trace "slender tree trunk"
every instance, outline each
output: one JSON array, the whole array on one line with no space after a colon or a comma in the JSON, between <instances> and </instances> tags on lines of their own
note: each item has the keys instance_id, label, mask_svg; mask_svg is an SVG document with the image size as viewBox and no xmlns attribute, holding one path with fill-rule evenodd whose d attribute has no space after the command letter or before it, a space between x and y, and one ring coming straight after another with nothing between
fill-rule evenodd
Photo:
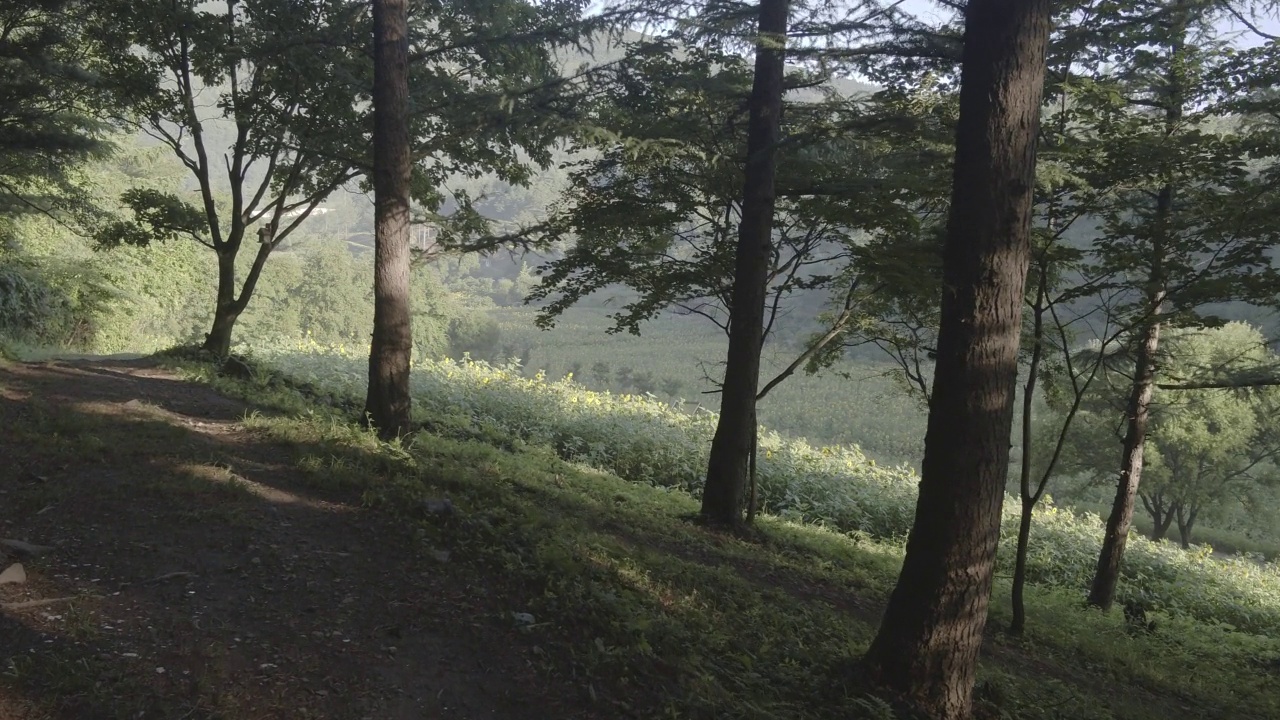
<instances>
[{"instance_id":1,"label":"slender tree trunk","mask_svg":"<svg viewBox=\"0 0 1280 720\"><path fill-rule=\"evenodd\" d=\"M1174 517L1174 508L1165 504L1162 493L1156 493L1149 498L1140 492L1139 496L1153 521L1153 526L1151 540L1160 541L1165 539Z\"/></svg>"},{"instance_id":2,"label":"slender tree trunk","mask_svg":"<svg viewBox=\"0 0 1280 720\"><path fill-rule=\"evenodd\" d=\"M761 0L754 80L751 98L742 210L731 295L731 311L728 352L717 428L713 438L700 515L709 524L730 527L740 526L752 448L756 434L756 400L759 378L768 273L772 257L772 229L775 201L776 152L782 103L786 35L789 0Z\"/></svg>"},{"instance_id":3,"label":"slender tree trunk","mask_svg":"<svg viewBox=\"0 0 1280 720\"><path fill-rule=\"evenodd\" d=\"M1123 448L1121 471L1092 586L1087 603L1107 611L1112 605L1121 570L1123 555L1134 510L1134 499L1139 487L1150 406L1154 390L1155 361L1161 328L1160 313L1167 296L1163 251L1174 199L1175 187L1168 181L1158 193L1151 252L1152 262L1147 300L1154 319L1147 325L1139 342L1131 393L1127 408L1127 425ZM1172 35L1165 102L1165 127L1167 133L1173 133L1182 120L1186 69L1183 55L1189 18L1188 3L1184 0L1177 0L1171 20L1175 25Z\"/></svg>"},{"instance_id":4,"label":"slender tree trunk","mask_svg":"<svg viewBox=\"0 0 1280 720\"><path fill-rule=\"evenodd\" d=\"M1176 517L1179 533L1181 547L1185 550L1189 550L1191 546L1191 534L1198 512L1198 508L1193 505L1187 512L1182 503L1178 503L1176 507Z\"/></svg>"},{"instance_id":5,"label":"slender tree trunk","mask_svg":"<svg viewBox=\"0 0 1280 720\"><path fill-rule=\"evenodd\" d=\"M1010 634L1020 637L1026 629L1025 591L1029 538L1032 525L1035 502L1023 497L1018 532L1012 592L1012 619L1010 625Z\"/></svg>"},{"instance_id":6,"label":"slender tree trunk","mask_svg":"<svg viewBox=\"0 0 1280 720\"><path fill-rule=\"evenodd\" d=\"M206 335L202 349L222 358L229 356L234 327L241 311L236 295L235 260L236 252L224 252L217 253L219 271L214 318L211 329Z\"/></svg>"},{"instance_id":7,"label":"slender tree trunk","mask_svg":"<svg viewBox=\"0 0 1280 720\"><path fill-rule=\"evenodd\" d=\"M866 660L877 680L934 720L969 718L972 690L990 596L1008 464L1024 288L1030 255L1029 239L1036 148L1051 11L1049 0L971 0L967 5L954 179L944 254L944 283L936 364L918 502L902 571Z\"/></svg>"},{"instance_id":8,"label":"slender tree trunk","mask_svg":"<svg viewBox=\"0 0 1280 720\"><path fill-rule=\"evenodd\" d=\"M373 0L374 50L374 159L375 227L374 278L375 313L369 365L369 383L365 410L367 418L383 437L395 437L409 431L411 405L409 379L412 340L409 293L409 237L411 164L408 119L408 0Z\"/></svg>"},{"instance_id":9,"label":"slender tree trunk","mask_svg":"<svg viewBox=\"0 0 1280 720\"><path fill-rule=\"evenodd\" d=\"M1035 390L1043 352L1045 301L1048 278L1045 266L1040 263L1037 278L1036 300L1033 309L1032 342L1034 343L1023 393L1021 432L1022 453L1019 477L1021 509L1011 593L1012 613L1010 632L1014 635L1022 635L1026 625L1025 596L1026 569L1030 533L1034 509L1043 493L1047 476L1040 482L1039 487L1033 490L1031 481L1033 453L1033 417Z\"/></svg>"},{"instance_id":10,"label":"slender tree trunk","mask_svg":"<svg viewBox=\"0 0 1280 720\"><path fill-rule=\"evenodd\" d=\"M1123 446L1121 473L1088 600L1091 605L1107 611L1112 605L1120 574L1122 559L1132 521L1142 469L1146 435L1155 383L1155 358L1159 343L1160 322L1152 322L1143 331L1137 351L1134 378L1127 406L1127 426ZM1156 297L1157 306L1163 296Z\"/></svg>"}]
</instances>

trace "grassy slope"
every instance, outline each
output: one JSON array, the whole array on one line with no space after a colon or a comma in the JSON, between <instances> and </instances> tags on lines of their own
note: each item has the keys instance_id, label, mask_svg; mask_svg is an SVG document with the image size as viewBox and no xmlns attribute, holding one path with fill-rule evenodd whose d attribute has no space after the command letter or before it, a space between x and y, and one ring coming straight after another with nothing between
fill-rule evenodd
<instances>
[{"instance_id":1,"label":"grassy slope","mask_svg":"<svg viewBox=\"0 0 1280 720\"><path fill-rule=\"evenodd\" d=\"M577 362L584 370L574 380L596 391L605 389L591 374L592 365L603 361L615 371L624 366L662 378L683 380L682 395L715 410L716 396L702 394L713 388L703 375L704 368L713 374L724 353L724 338L714 326L699 318L662 317L644 326L643 336L609 335L606 311L588 308L570 308L551 331L538 331L533 325L534 310L525 308L496 308L490 314L499 322L504 342L531 346L530 369L544 369L549 378L560 378ZM787 436L805 438L817 445L855 445L884 465L906 464L918 469L926 412L883 374L893 367L863 362L848 362L814 377L800 372L780 384L761 405L762 424ZM1264 536L1253 537L1212 527L1212 520L1202 521L1195 530L1192 543L1210 545L1224 553L1251 552L1280 559L1280 539ZM792 358L790 349L766 353L765 374L782 369ZM1068 500L1065 505L1105 516L1110 506ZM1135 520L1139 533L1150 535L1150 520L1140 507Z\"/></svg>"},{"instance_id":2,"label":"grassy slope","mask_svg":"<svg viewBox=\"0 0 1280 720\"><path fill-rule=\"evenodd\" d=\"M714 388L704 375L717 375L724 358L724 335L707 320L664 316L645 325L640 336L605 333L610 326L605 310L570 308L551 331L540 331L533 326L534 310L523 308L499 308L490 312L500 325L504 342L532 346L530 368L546 370L548 377L560 378L577 362L584 370L575 379L591 389L603 389L589 371L596 362L604 362L616 372L621 367L652 373L658 379L671 378L683 382L682 396L714 410L718 405L717 396L704 394ZM806 438L816 444L856 444L883 463L918 465L924 431L924 414L920 406L883 375L891 366L848 363L836 369L851 374L847 380L831 371L813 377L800 371L775 388L760 405L761 423L789 436ZM782 348L766 351L762 373L768 380L794 359L795 349ZM876 414L864 412L865 406L876 406Z\"/></svg>"},{"instance_id":3,"label":"grassy slope","mask_svg":"<svg viewBox=\"0 0 1280 720\"><path fill-rule=\"evenodd\" d=\"M269 412L247 422L272 439L322 449L295 458L319 485L361 488L367 501L416 524L425 541L502 578L536 620L527 632L546 657L545 672L570 680L603 703L642 717L788 718L891 717L875 698L864 695L853 663L869 641L900 561L901 548L765 517L753 542L713 535L687 522L696 505L686 494L631 483L561 461L548 450L511 451L419 433L407 448L379 444L325 407L310 406L290 391L212 379L206 368L187 367L228 393L251 399ZM1131 631L1120 617L1084 610L1075 594L1030 588L1030 635L1018 641L997 632L1007 620L1005 580L999 580L979 697L992 716L1027 718L1271 718L1280 716L1280 669L1269 656L1275 644L1186 619L1165 620L1154 634ZM412 511L420 499L449 495L467 520L445 527Z\"/></svg>"}]
</instances>

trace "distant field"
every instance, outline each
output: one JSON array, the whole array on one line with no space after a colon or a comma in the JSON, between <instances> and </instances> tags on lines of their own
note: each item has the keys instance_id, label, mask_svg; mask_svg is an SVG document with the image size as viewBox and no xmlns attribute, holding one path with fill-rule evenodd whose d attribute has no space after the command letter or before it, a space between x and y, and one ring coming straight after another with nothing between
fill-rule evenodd
<instances>
[{"instance_id":1,"label":"distant field","mask_svg":"<svg viewBox=\"0 0 1280 720\"><path fill-rule=\"evenodd\" d=\"M649 375L659 398L687 400L690 410L700 405L718 411L718 397L703 393L714 388L706 376L719 377L727 340L717 327L700 318L666 317L645 325L640 336L606 333L611 324L604 310L572 308L551 331L542 331L533 326L533 308L498 308L491 313L500 323L504 344L531 349L527 365L530 371L545 370L549 377L558 379L578 366L575 379L593 390L619 390L617 371L627 369L626 376ZM832 371L816 377L798 372L772 391L760 405L761 424L788 435L802 437L815 444L855 444L881 463L919 465L925 421L924 411L883 375L890 365L850 362L838 369L850 376L847 380ZM766 351L764 377L771 378L793 358L782 350ZM608 383L593 369L600 363L608 366L612 378Z\"/></svg>"},{"instance_id":2,"label":"distant field","mask_svg":"<svg viewBox=\"0 0 1280 720\"><path fill-rule=\"evenodd\" d=\"M491 312L501 326L504 344L530 348L528 375L543 369L549 378L560 378L578 364L574 379L592 390L617 390L616 373L623 367L637 373L651 373L656 384L668 379L680 382L680 393L655 392L660 398L689 400L688 409L701 406L718 411L717 396L701 394L712 387L703 373L718 374L727 342L719 330L704 320L668 316L645 326L642 336L606 333L610 323L603 310L574 308L550 331L539 331L533 324L534 310L526 308L500 308ZM850 375L850 380L831 372L816 377L797 373L771 392L760 407L762 424L785 435L804 438L816 445L854 444L883 465L908 464L919 471L926 412L884 375L889 365L848 362L839 370ZM1248 551L1280 557L1280 540L1252 538L1213 528L1211 521L1202 523L1196 529L1194 542L1207 543L1227 552ZM765 376L771 377L792 358L780 352L767 353ZM1110 509L1106 505L1067 500L1067 505L1104 515ZM607 363L615 378L607 385L591 371L596 363ZM1150 521L1141 511L1134 517L1138 532L1150 534ZM1055 480L1050 493L1062 490L1064 480ZM1010 492L1017 492L1012 475Z\"/></svg>"}]
</instances>

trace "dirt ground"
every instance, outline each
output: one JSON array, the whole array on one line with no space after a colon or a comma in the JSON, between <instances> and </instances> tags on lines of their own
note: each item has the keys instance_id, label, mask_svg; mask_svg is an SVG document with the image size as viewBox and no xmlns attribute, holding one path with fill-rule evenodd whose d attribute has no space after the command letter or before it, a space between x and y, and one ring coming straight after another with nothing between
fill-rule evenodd
<instances>
[{"instance_id":1,"label":"dirt ground","mask_svg":"<svg viewBox=\"0 0 1280 720\"><path fill-rule=\"evenodd\" d=\"M513 604L486 576L417 543L407 528L360 506L356 498L318 497L303 488L291 461L297 449L267 442L239 424L248 408L199 385L185 383L146 360L82 360L0 366L0 537L52 548L36 556L1 548L0 569L22 562L27 582L0 585L0 720L105 718L350 718L359 719L592 717L592 710L536 671L533 648L510 623Z\"/></svg>"}]
</instances>

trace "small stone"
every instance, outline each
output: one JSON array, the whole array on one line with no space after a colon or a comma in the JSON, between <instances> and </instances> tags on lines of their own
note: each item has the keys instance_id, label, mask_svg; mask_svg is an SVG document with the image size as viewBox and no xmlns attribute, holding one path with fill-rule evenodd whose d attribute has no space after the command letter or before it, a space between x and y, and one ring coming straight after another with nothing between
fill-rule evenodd
<instances>
[{"instance_id":1,"label":"small stone","mask_svg":"<svg viewBox=\"0 0 1280 720\"><path fill-rule=\"evenodd\" d=\"M20 564L12 564L0 574L0 585L5 584L21 584L26 582L27 578L24 567Z\"/></svg>"},{"instance_id":2,"label":"small stone","mask_svg":"<svg viewBox=\"0 0 1280 720\"><path fill-rule=\"evenodd\" d=\"M512 615L516 622L525 625L531 625L535 623L535 618L532 614L524 612L513 612Z\"/></svg>"}]
</instances>

